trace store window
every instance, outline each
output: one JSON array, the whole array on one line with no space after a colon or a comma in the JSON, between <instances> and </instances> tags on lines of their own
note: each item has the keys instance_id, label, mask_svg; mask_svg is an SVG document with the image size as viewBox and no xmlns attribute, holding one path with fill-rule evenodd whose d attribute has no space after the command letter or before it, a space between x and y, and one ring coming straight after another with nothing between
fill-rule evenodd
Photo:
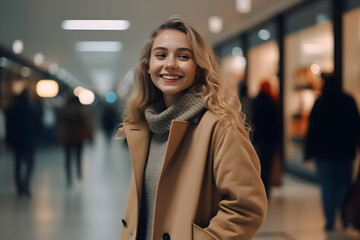
<instances>
[{"instance_id":1,"label":"store window","mask_svg":"<svg viewBox=\"0 0 360 240\"><path fill-rule=\"evenodd\" d=\"M360 112L360 6L347 12L343 14L343 75L343 87L344 91L352 95L355 99Z\"/></svg>"},{"instance_id":2,"label":"store window","mask_svg":"<svg viewBox=\"0 0 360 240\"><path fill-rule=\"evenodd\" d=\"M279 65L279 49L277 41L277 33L276 26L275 22L271 22L267 24L256 29L249 34L249 44L248 59L249 65L247 78L248 76L247 86L248 84L248 94L250 98L255 97L259 92L261 83L265 81L269 82L271 86L272 91L274 98L278 99L279 93L278 67Z\"/></svg>"},{"instance_id":3,"label":"store window","mask_svg":"<svg viewBox=\"0 0 360 240\"><path fill-rule=\"evenodd\" d=\"M303 168L304 171L313 172L315 169L308 169L304 167L304 142L308 124L308 119L315 100L321 94L322 82L320 75L323 72L332 73L334 68L333 57L334 51L333 30L330 13L330 1L318 1L288 14L285 18L285 31L284 50L285 54L284 59L284 141L285 157L288 165L298 168Z\"/></svg>"},{"instance_id":4,"label":"store window","mask_svg":"<svg viewBox=\"0 0 360 240\"><path fill-rule=\"evenodd\" d=\"M224 77L231 91L238 95L238 90L239 86L244 80L245 71L246 65L246 60L244 56L243 43L237 38L233 38L223 43L220 48L219 53L221 60L223 71Z\"/></svg>"}]
</instances>

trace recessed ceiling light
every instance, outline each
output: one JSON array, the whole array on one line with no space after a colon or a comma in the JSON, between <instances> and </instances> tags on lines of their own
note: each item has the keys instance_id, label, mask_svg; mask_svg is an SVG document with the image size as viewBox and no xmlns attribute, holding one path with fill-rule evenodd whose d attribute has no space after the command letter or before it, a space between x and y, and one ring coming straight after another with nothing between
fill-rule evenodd
<instances>
[{"instance_id":1,"label":"recessed ceiling light","mask_svg":"<svg viewBox=\"0 0 360 240\"><path fill-rule=\"evenodd\" d=\"M271 34L269 30L265 29L261 29L260 31L259 29L258 36L260 39L266 41L264 40L269 40L271 36Z\"/></svg>"},{"instance_id":2,"label":"recessed ceiling light","mask_svg":"<svg viewBox=\"0 0 360 240\"><path fill-rule=\"evenodd\" d=\"M42 53L36 53L34 56L34 62L37 66L41 66L39 65L43 64L44 60L44 57Z\"/></svg>"},{"instance_id":3,"label":"recessed ceiling light","mask_svg":"<svg viewBox=\"0 0 360 240\"><path fill-rule=\"evenodd\" d=\"M209 18L209 30L214 33L218 33L222 31L223 26L223 22L221 18L216 16L213 16Z\"/></svg>"},{"instance_id":4,"label":"recessed ceiling light","mask_svg":"<svg viewBox=\"0 0 360 240\"><path fill-rule=\"evenodd\" d=\"M66 20L62 22L62 28L66 30L127 30L130 26L130 22L126 20Z\"/></svg>"},{"instance_id":5,"label":"recessed ceiling light","mask_svg":"<svg viewBox=\"0 0 360 240\"><path fill-rule=\"evenodd\" d=\"M117 41L84 41L80 42L77 42L76 45L76 50L80 52L119 52L122 48L122 46L121 42Z\"/></svg>"},{"instance_id":6,"label":"recessed ceiling light","mask_svg":"<svg viewBox=\"0 0 360 240\"><path fill-rule=\"evenodd\" d=\"M249 13L251 10L251 0L236 0L236 8L238 12L243 13Z\"/></svg>"},{"instance_id":7,"label":"recessed ceiling light","mask_svg":"<svg viewBox=\"0 0 360 240\"><path fill-rule=\"evenodd\" d=\"M23 49L24 49L24 45L22 40L15 40L13 43L13 52L16 54L18 54L22 53Z\"/></svg>"}]
</instances>

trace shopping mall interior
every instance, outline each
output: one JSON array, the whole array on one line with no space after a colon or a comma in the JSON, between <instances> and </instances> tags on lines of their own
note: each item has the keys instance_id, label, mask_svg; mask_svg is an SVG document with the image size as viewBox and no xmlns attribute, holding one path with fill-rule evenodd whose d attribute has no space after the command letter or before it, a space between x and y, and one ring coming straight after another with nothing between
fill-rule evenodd
<instances>
[{"instance_id":1,"label":"shopping mall interior","mask_svg":"<svg viewBox=\"0 0 360 240\"><path fill-rule=\"evenodd\" d=\"M36 0L30 1L14 0L3 2L0 13L0 239L7 240L99 240L111 240L120 239L123 218L132 171L129 149L126 141L118 138L116 133L122 122L123 113L133 85L134 71L142 49L154 28L172 15L181 16L207 40L221 64L224 80L232 92L240 98L245 114L249 103L262 91L264 81L276 106L275 113L279 123L270 176L271 191L268 200L267 218L252 240L347 240L360 239L360 231L351 226L344 229L339 210L334 229L326 232L321 195L315 161L305 161L305 141L309 124L309 118L315 102L322 93L324 74L333 74L344 92L353 97L360 112L360 0L228 0L221 2L217 0L181 1L147 0L68 1L54 1ZM16 151L12 145L15 137L9 134L10 125L18 129L30 125L30 130L36 132L32 141L33 151L30 177L30 192L19 192L16 188ZM88 127L81 143L73 154L81 160L71 163L66 160L71 154L64 141L66 129L71 128L64 124L69 101L73 96L79 101L81 110L74 110L70 115L83 114L84 121L79 124ZM9 112L16 99L23 94L25 89L29 100L36 106L41 125L38 129L34 122L25 124L20 117L11 120ZM108 29L80 29L70 21L87 19L105 21L95 26ZM357 177L360 167L360 148L353 162L353 180ZM111 21L120 25L112 29Z\"/></svg>"}]
</instances>

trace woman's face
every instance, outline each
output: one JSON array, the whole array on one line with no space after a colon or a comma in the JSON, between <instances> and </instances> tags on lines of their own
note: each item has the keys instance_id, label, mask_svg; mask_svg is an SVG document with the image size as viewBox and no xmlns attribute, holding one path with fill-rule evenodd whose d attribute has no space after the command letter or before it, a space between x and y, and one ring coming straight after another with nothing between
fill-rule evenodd
<instances>
[{"instance_id":1,"label":"woman's face","mask_svg":"<svg viewBox=\"0 0 360 240\"><path fill-rule=\"evenodd\" d=\"M186 34L177 30L164 30L154 40L151 51L149 67L148 72L154 84L163 94L164 100L167 107L171 106L178 99L183 95L184 91L193 85L196 73L197 65L194 59L192 46L191 45Z\"/></svg>"}]
</instances>

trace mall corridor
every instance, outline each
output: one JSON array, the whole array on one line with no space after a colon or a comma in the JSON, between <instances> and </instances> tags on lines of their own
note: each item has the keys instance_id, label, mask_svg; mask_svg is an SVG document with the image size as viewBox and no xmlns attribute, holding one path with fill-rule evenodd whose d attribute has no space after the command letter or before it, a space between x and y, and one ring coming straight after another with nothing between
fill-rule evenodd
<instances>
[{"instance_id":1,"label":"mall corridor","mask_svg":"<svg viewBox=\"0 0 360 240\"><path fill-rule=\"evenodd\" d=\"M41 148L36 155L36 164L32 186L32 199L16 198L13 182L13 163L11 154L2 146L0 168L0 240L120 240L121 219L124 209L129 181L131 174L131 164L126 146L120 142L112 141L109 145L103 133L97 130L93 141L86 144L83 156L83 180L75 181L71 188L67 188L64 167L64 154L63 149L59 147ZM283 186L274 189L270 200L267 221L253 240L345 240L360 239L351 231L344 232L339 228L330 234L326 234L322 229L324 222L322 215L320 201L319 187L285 174Z\"/></svg>"}]
</instances>

